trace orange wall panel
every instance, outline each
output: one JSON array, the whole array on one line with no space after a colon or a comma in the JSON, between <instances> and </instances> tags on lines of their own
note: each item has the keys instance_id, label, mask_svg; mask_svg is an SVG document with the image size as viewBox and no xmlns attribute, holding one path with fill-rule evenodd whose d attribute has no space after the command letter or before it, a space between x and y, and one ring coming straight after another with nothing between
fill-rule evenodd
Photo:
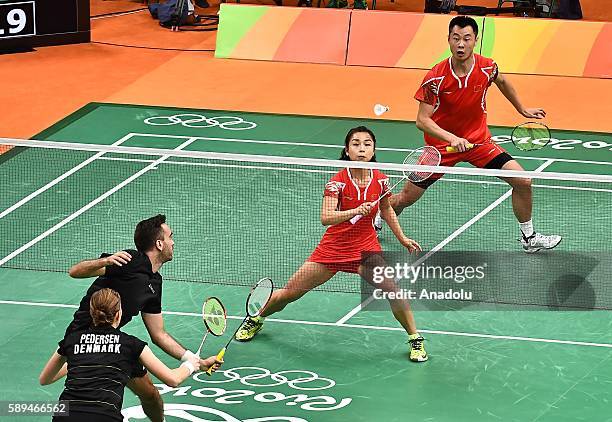
<instances>
[{"instance_id":1,"label":"orange wall panel","mask_svg":"<svg viewBox=\"0 0 612 422\"><path fill-rule=\"evenodd\" d=\"M301 10L292 8L287 8L287 10L269 8L266 13L259 20L245 35L232 53L231 57L236 58L262 60L273 60L279 45L281 44L287 33L298 18ZM276 12L281 10L281 13Z\"/></svg>"},{"instance_id":2,"label":"orange wall panel","mask_svg":"<svg viewBox=\"0 0 612 422\"><path fill-rule=\"evenodd\" d=\"M301 9L302 11L292 25L277 50L273 59L277 61L323 63L345 65L350 17L350 10L320 9Z\"/></svg>"},{"instance_id":3,"label":"orange wall panel","mask_svg":"<svg viewBox=\"0 0 612 422\"><path fill-rule=\"evenodd\" d=\"M418 30L425 15L388 12L371 13L366 11L354 11L351 20L351 27L347 65L356 65L394 67L407 49Z\"/></svg>"},{"instance_id":4,"label":"orange wall panel","mask_svg":"<svg viewBox=\"0 0 612 422\"><path fill-rule=\"evenodd\" d=\"M608 78L612 78L612 23L606 23L594 43L586 64L584 71L584 76L593 77L602 76Z\"/></svg>"}]
</instances>

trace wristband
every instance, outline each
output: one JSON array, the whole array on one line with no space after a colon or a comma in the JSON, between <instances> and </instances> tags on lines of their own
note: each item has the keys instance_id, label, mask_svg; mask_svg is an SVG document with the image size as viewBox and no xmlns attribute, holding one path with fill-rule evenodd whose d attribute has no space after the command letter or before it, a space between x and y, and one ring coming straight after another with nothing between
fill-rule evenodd
<instances>
[{"instance_id":1,"label":"wristband","mask_svg":"<svg viewBox=\"0 0 612 422\"><path fill-rule=\"evenodd\" d=\"M190 357L195 357L196 355L192 352L190 350L186 350L182 357L181 356L181 361L186 362L188 361Z\"/></svg>"},{"instance_id":2,"label":"wristband","mask_svg":"<svg viewBox=\"0 0 612 422\"><path fill-rule=\"evenodd\" d=\"M189 371L189 375L191 375L195 372L195 368L193 364L191 362L187 361L185 361L179 366L183 366L186 367Z\"/></svg>"}]
</instances>

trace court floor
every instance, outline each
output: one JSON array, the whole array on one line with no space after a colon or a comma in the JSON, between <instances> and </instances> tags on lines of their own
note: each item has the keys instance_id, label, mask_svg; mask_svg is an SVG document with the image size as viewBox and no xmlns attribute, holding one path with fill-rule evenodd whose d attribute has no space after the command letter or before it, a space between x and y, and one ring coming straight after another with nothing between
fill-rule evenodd
<instances>
[{"instance_id":1,"label":"court floor","mask_svg":"<svg viewBox=\"0 0 612 422\"><path fill-rule=\"evenodd\" d=\"M163 268L165 321L169 332L187 347L196 348L203 330L198 313L203 298L214 294L223 300L231 316L229 332L241 321L248 284L268 275L281 285L308 255L323 232L318 217L322 187L329 174L323 171L310 173L236 163L194 165L194 161L106 155L87 161L91 153L45 158L36 150L0 155L4 195L0 195L0 313L4 318L0 364L20 369L0 373L2 399L49 400L58 397L62 383L43 388L37 385L37 375L62 333L90 280L71 280L64 271L72 261L129 246L134 223L158 211L166 214L177 235L176 259ZM610 420L607 392L612 379L610 317L607 311L558 312L505 310L416 311L417 322L426 339L431 361L420 365L409 363L406 337L388 311L357 312L360 301L354 278L344 275L329 282L330 290L353 290L353 294L316 290L267 321L264 331L251 343L231 345L223 371L210 378L198 375L177 389L160 386L168 420L217 421L299 421L502 420L515 421ZM91 104L34 137L53 141L333 159L337 158L347 129L365 123L378 135L377 155L382 162L401 162L405 153L423 142L413 123L104 104ZM473 183L448 178L401 216L402 227L427 249L515 251L516 226L504 185L490 180ZM558 184L538 191L535 208L536 224L544 231L558 231L566 237L559 251L611 251L603 232L611 223L612 188ZM612 174L611 134L558 131L550 147L527 156L509 149L529 171ZM134 395L125 393L124 412L127 420L144 419ZM134 321L125 330L146 340L147 335L140 321ZM209 338L206 348L213 355L225 341ZM498 142L507 142L508 128L492 128ZM398 248L388 234L383 234L383 248ZM242 286L213 282L243 280ZM181 282L177 277L203 282Z\"/></svg>"}]
</instances>

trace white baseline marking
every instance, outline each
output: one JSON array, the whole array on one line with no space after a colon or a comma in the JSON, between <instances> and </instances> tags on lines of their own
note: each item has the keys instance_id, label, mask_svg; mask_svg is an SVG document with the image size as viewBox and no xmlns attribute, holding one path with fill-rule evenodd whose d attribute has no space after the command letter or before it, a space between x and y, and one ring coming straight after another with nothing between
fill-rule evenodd
<instances>
[{"instance_id":1,"label":"white baseline marking","mask_svg":"<svg viewBox=\"0 0 612 422\"><path fill-rule=\"evenodd\" d=\"M4 217L17 209L39 195L84 167L88 165L106 153L104 152L99 152L94 155L71 169L56 178L30 194L0 213L0 219ZM131 133L123 137L110 145L115 146L120 145L131 137Z\"/></svg>"},{"instance_id":2,"label":"white baseline marking","mask_svg":"<svg viewBox=\"0 0 612 422\"><path fill-rule=\"evenodd\" d=\"M418 330L423 333L443 335L494 339L558 344L608 348L612 348L612 344L552 339L515 336L498 335L437 330ZM266 322L320 326L338 328L347 328L386 331L399 331L403 332L404 328L353 324L344 324L340 325L330 322L321 322L270 318L266 318ZM78 305L36 302L4 300L0 300L0 304L30 306L78 309ZM167 311L163 311L162 314L168 315L196 317L201 318L201 313ZM239 320L243 320L243 316L227 316L228 319Z\"/></svg>"},{"instance_id":3,"label":"white baseline marking","mask_svg":"<svg viewBox=\"0 0 612 422\"><path fill-rule=\"evenodd\" d=\"M336 144L327 144L300 142L245 139L233 138L201 137L197 137L198 140L207 140L227 142L247 143L298 146L341 149L344 146ZM579 160L573 159L554 158L546 157L520 156L513 155L514 158L518 158L526 160L534 160L539 161L554 160L559 162L578 163L586 164L607 165L612 166L612 162L604 161ZM130 134L134 136L165 138L176 138L181 139L190 138L189 136L179 135L174 135L152 134L134 132ZM393 148L377 147L376 149L380 151L412 152L416 149L402 148Z\"/></svg>"},{"instance_id":4,"label":"white baseline marking","mask_svg":"<svg viewBox=\"0 0 612 422\"><path fill-rule=\"evenodd\" d=\"M437 245L416 261L413 266L417 267L461 234L487 214L498 206L512 194L512 189L510 189L496 200L469 220L443 240ZM337 325L342 325L356 314L362 309L374 300L374 296L372 295L350 311L336 322ZM538 167L535 171L539 172L543 170L554 162L554 160L550 159Z\"/></svg>"},{"instance_id":5,"label":"white baseline marking","mask_svg":"<svg viewBox=\"0 0 612 422\"><path fill-rule=\"evenodd\" d=\"M31 247L73 220L111 195L127 185L150 170L154 169L158 164L169 158L169 155L164 155L111 189L67 217L52 227L0 260L0 266L4 265L4 264ZM195 138L191 138L178 146L175 150L181 150L198 139Z\"/></svg>"}]
</instances>

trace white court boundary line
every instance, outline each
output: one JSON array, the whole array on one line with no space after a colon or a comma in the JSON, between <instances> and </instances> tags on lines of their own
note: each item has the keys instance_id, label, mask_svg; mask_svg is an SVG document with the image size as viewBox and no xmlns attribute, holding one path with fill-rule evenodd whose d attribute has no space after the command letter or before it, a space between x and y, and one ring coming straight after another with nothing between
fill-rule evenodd
<instances>
[{"instance_id":1,"label":"white court boundary line","mask_svg":"<svg viewBox=\"0 0 612 422\"><path fill-rule=\"evenodd\" d=\"M412 266L417 267L428 259L465 231L508 198L512 193L513 188L511 188L497 199L457 229L415 262ZM336 325L343 325L365 307L374 300L374 296L372 295L351 310L336 322ZM541 172L547 167L554 163L554 159L550 159L538 167L534 172Z\"/></svg>"},{"instance_id":2,"label":"white court boundary line","mask_svg":"<svg viewBox=\"0 0 612 422\"><path fill-rule=\"evenodd\" d=\"M169 155L163 155L152 163L142 169L125 180L79 209L35 238L23 245L0 260L0 267L12 259L50 235L70 222L111 195L146 173L151 170L156 168L156 166L170 157ZM196 138L190 138L174 149L179 151L197 140Z\"/></svg>"},{"instance_id":3,"label":"white court boundary line","mask_svg":"<svg viewBox=\"0 0 612 422\"><path fill-rule=\"evenodd\" d=\"M206 137L197 137L198 140L206 140L236 143L245 143L264 144L277 145L300 146L322 148L331 148L340 149L344 146L336 144L326 144L302 142L279 141L271 140L258 140L252 139L230 138ZM568 159L544 157L523 156L513 155L514 158L518 158L526 160L533 160L542 161L553 160L561 162L589 164L602 165L607 165L612 166L612 162ZM131 132L130 136L137 136L159 138L172 138L181 139L188 138L190 136L176 135L151 134L136 132ZM411 152L416 149L404 148L399 148L377 147L376 150L381 151Z\"/></svg>"},{"instance_id":4,"label":"white court boundary line","mask_svg":"<svg viewBox=\"0 0 612 422\"><path fill-rule=\"evenodd\" d=\"M0 219L6 216L22 206L39 195L43 193L58 183L90 164L98 158L102 157L106 152L101 151L62 174L30 194L20 200L0 213ZM113 146L119 146L124 142L131 138L132 134L128 134L111 144Z\"/></svg>"},{"instance_id":5,"label":"white court boundary line","mask_svg":"<svg viewBox=\"0 0 612 422\"><path fill-rule=\"evenodd\" d=\"M505 340L570 345L607 348L612 348L612 344L553 339L517 336L496 335L479 333L473 333L438 330L419 330L422 333L464 337L483 338L490 339ZM361 329L383 331L397 331L404 332L404 329L400 327L389 327L354 324L347 324L337 325L336 323L270 318L266 318L266 322L271 322L289 324L308 325L337 328L346 328ZM24 301L0 300L0 305L17 305L42 307L61 308L78 309L78 305ZM162 314L168 315L196 317L201 318L201 313L170 311L163 311ZM236 320L243 320L243 316L228 316L226 318Z\"/></svg>"}]
</instances>

